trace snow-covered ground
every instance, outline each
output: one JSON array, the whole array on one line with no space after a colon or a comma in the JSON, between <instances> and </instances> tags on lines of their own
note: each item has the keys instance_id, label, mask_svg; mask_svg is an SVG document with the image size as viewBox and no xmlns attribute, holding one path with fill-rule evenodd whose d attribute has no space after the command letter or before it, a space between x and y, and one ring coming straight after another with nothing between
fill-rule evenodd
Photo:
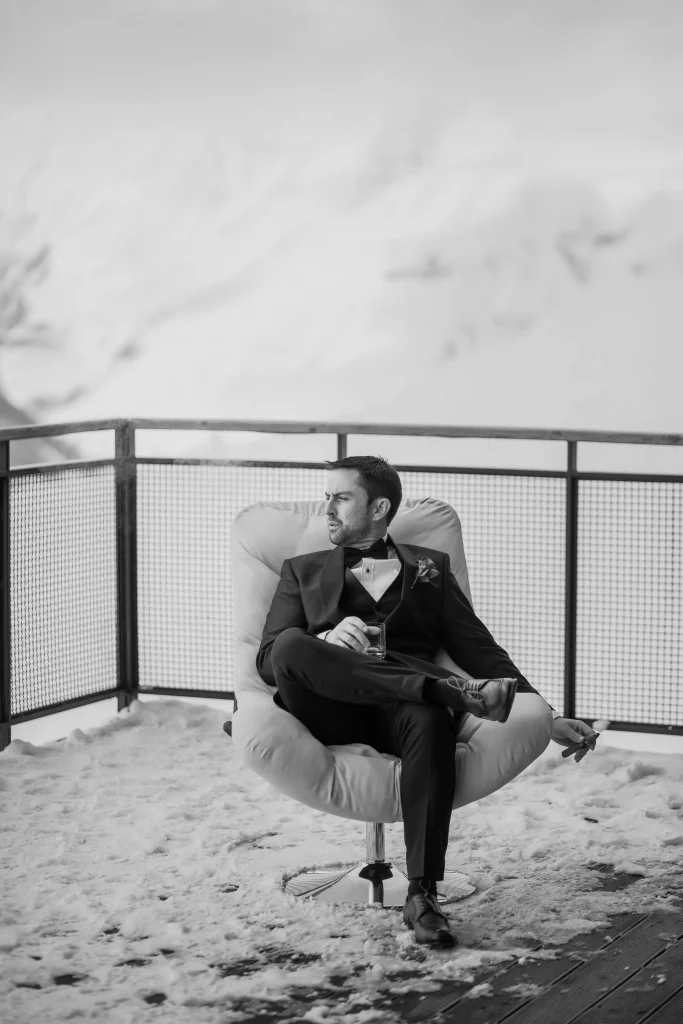
<instances>
[{"instance_id":1,"label":"snow-covered ground","mask_svg":"<svg viewBox=\"0 0 683 1024\"><path fill-rule=\"evenodd\" d=\"M670 753L639 755L600 744L581 764L562 758L555 744L519 778L498 793L453 815L448 868L469 876L477 892L447 908L461 942L450 952L418 948L396 913L297 901L280 891L284 876L302 867L360 860L363 849L363 826L308 809L280 795L240 765L221 726L226 712L181 701L142 701L95 729L73 729L64 742L37 746L18 738L0 756L3 894L0 915L2 1021L97 1019L125 1024L147 1020L220 1022L245 1019L260 1001L270 1005L303 988L321 989L308 1020L366 1022L387 988L430 990L438 981L476 978L480 966L527 955L530 938L545 943L541 956L552 956L570 936L605 925L611 913L671 907L668 891L681 885L680 851L683 840L683 759ZM600 890L592 864L640 874L640 880L619 893ZM402 828L387 825L388 855L401 858ZM358 971L341 993L324 988L333 976L347 977Z\"/></svg>"}]
</instances>

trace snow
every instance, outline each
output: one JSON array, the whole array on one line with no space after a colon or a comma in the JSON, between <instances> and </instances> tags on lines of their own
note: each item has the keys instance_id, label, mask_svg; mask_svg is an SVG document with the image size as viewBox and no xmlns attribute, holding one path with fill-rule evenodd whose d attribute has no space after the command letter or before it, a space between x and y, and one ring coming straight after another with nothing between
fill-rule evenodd
<instances>
[{"instance_id":1,"label":"snow","mask_svg":"<svg viewBox=\"0 0 683 1024\"><path fill-rule=\"evenodd\" d=\"M363 826L311 810L281 795L240 765L222 728L226 711L180 700L140 701L95 728L73 728L64 741L40 745L16 738L0 756L1 868L5 883L0 908L0 990L6 1022L59 1021L78 1016L133 1023L157 1012L166 1021L186 1021L189 1007L206 1021L241 1020L260 1002L273 1006L298 990L319 989L305 1020L358 1023L370 1019L385 990L433 990L440 980L476 982L481 967L519 957L553 956L572 935L605 927L612 913L670 908L668 890L681 883L680 846L683 841L683 761L679 755L621 750L602 743L579 764L562 758L556 744L515 781L492 796L453 814L447 868L465 874L477 888L473 896L446 906L460 941L452 951L419 948L396 912L295 901L280 889L284 878L305 867L360 861L364 845ZM594 868L601 863L640 877L622 892L601 891ZM388 855L402 858L401 825L386 826ZM329 979L340 975L350 980L341 992L333 992ZM67 974L79 978L73 985L54 982ZM543 943L544 949L530 953L530 940Z\"/></svg>"}]
</instances>

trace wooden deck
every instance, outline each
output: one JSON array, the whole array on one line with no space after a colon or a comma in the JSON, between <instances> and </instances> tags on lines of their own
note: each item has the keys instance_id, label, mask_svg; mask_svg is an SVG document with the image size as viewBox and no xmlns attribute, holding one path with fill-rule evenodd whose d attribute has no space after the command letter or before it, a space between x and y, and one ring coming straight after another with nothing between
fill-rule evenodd
<instances>
[{"instance_id":1,"label":"wooden deck","mask_svg":"<svg viewBox=\"0 0 683 1024\"><path fill-rule=\"evenodd\" d=\"M537 960L500 967L477 979L476 985L415 998L410 1005L396 1006L399 1018L407 1022L430 1021L436 1024L501 1024L641 1024L683 1024L683 893L677 899L679 910L646 914L622 914L614 917L610 928L578 936L562 948L556 960ZM612 873L608 868L603 875L603 888L613 890L628 887L637 876Z\"/></svg>"},{"instance_id":2,"label":"wooden deck","mask_svg":"<svg viewBox=\"0 0 683 1024\"><path fill-rule=\"evenodd\" d=\"M475 985L445 983L439 991L424 995L417 992L386 997L382 1004L373 1003L374 1021L411 1024L426 1021L435 1024L587 1024L683 1024L683 888L674 891L678 909L645 914L616 914L609 928L579 936L557 950L557 959L520 960L478 974ZM330 1006L330 991L301 993L279 1006L244 1007L252 1024L275 1024L281 1022L306 1022L306 1014L324 997L331 1020L336 1019ZM615 875L605 871L604 888L622 889L634 881L636 876ZM341 1001L353 986L353 977L338 978ZM541 946L529 946L530 954Z\"/></svg>"},{"instance_id":3,"label":"wooden deck","mask_svg":"<svg viewBox=\"0 0 683 1024\"><path fill-rule=\"evenodd\" d=\"M478 995L469 988L433 994L396 1007L400 1019L407 1022L430 1021L434 1024L498 1024L503 1021L507 1024L633 1024L646 1021L650 1024L681 1024L683 1020L683 913L662 912L649 915L619 915L609 930L578 938L566 947L559 958L514 965L483 978L485 991Z\"/></svg>"}]
</instances>

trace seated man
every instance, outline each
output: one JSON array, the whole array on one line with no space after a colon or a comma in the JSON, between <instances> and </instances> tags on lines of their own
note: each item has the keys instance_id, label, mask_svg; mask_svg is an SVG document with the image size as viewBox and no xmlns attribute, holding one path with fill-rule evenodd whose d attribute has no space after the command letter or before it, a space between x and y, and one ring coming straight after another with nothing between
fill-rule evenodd
<instances>
[{"instance_id":1,"label":"seated man","mask_svg":"<svg viewBox=\"0 0 683 1024\"><path fill-rule=\"evenodd\" d=\"M476 615L450 569L449 556L437 550L393 541L387 530L403 496L399 474L383 458L362 455L328 463L329 475L325 496L329 535L335 548L295 557L283 563L280 581L266 620L257 660L258 673L266 683L277 688L276 702L298 718L323 745L361 742L401 758L401 792L409 890L402 917L419 942L449 946L456 940L436 898L436 883L443 879L455 785L456 736L464 713L505 723L517 692L536 692ZM582 722L556 719L552 737L564 745L591 737L592 730ZM363 653L369 644L367 622L385 622L387 656L382 660ZM434 659L441 646L473 679L464 679L434 664Z\"/></svg>"}]
</instances>

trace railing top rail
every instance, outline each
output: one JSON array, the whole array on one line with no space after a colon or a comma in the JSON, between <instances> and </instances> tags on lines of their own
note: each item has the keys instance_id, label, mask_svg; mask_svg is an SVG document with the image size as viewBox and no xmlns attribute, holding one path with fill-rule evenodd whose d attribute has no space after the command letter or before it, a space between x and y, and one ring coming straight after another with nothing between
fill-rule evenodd
<instances>
[{"instance_id":1,"label":"railing top rail","mask_svg":"<svg viewBox=\"0 0 683 1024\"><path fill-rule=\"evenodd\" d=\"M55 424L41 424L0 429L0 440L16 440L55 436L73 433L118 429L128 426L141 430L223 431L283 434L323 434L417 436L454 438L499 439L544 441L683 446L683 434L670 434L635 432L573 430L548 428L528 428L461 426L438 424L403 424L211 419L167 419L134 418L87 421Z\"/></svg>"},{"instance_id":2,"label":"railing top rail","mask_svg":"<svg viewBox=\"0 0 683 1024\"><path fill-rule=\"evenodd\" d=\"M114 419L80 421L63 423L37 424L22 426L0 428L0 441L5 441L52 437L76 433L90 432L119 429L126 426L129 421L121 418Z\"/></svg>"}]
</instances>

